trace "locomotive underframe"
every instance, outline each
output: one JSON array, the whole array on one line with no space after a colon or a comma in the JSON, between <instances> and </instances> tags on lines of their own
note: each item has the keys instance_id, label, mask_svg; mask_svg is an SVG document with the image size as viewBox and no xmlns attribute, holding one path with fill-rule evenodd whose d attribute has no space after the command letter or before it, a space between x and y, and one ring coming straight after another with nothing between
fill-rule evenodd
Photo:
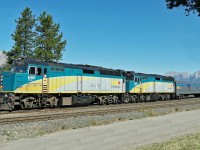
<instances>
[{"instance_id":1,"label":"locomotive underframe","mask_svg":"<svg viewBox=\"0 0 200 150\"><path fill-rule=\"evenodd\" d=\"M176 98L175 94L171 93L156 93L136 94L132 93L114 94L110 93L106 94L102 94L98 93L94 94L84 94L80 93L76 94L46 94L48 93L42 94L16 94L6 93L4 98L2 98L0 102L2 107L1 106L1 110L3 109L7 109L11 110L16 109L26 109L37 108L54 107L73 106L78 105L82 105L99 104L97 105L111 104L130 103L147 102L160 100L162 101L175 99Z\"/></svg>"}]
</instances>

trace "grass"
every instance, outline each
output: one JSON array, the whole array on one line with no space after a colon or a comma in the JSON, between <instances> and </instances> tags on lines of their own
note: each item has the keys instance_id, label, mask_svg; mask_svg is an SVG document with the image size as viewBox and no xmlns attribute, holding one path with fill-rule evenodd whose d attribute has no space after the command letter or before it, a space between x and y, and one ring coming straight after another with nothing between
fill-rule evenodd
<instances>
[{"instance_id":1,"label":"grass","mask_svg":"<svg viewBox=\"0 0 200 150\"><path fill-rule=\"evenodd\" d=\"M179 107L176 107L175 110L177 112L181 111Z\"/></svg>"},{"instance_id":2,"label":"grass","mask_svg":"<svg viewBox=\"0 0 200 150\"><path fill-rule=\"evenodd\" d=\"M151 145L139 148L136 150L200 150L200 133L196 133L198 134L193 134L184 136L177 138L172 139L168 141L164 142Z\"/></svg>"},{"instance_id":3,"label":"grass","mask_svg":"<svg viewBox=\"0 0 200 150\"><path fill-rule=\"evenodd\" d=\"M162 112L155 111L157 110L155 109L150 109L152 108L148 109L139 109L138 112L142 112L140 113L144 114L144 117L141 118L148 117L152 117L161 116L169 114L179 112L186 111L197 110L195 109L190 108L185 110L180 108L181 107L176 107ZM140 118L135 118L138 119Z\"/></svg>"},{"instance_id":4,"label":"grass","mask_svg":"<svg viewBox=\"0 0 200 150\"><path fill-rule=\"evenodd\" d=\"M158 114L160 113L156 113L153 109L141 109L137 112L140 112L144 114L144 116L148 117L152 117L160 115Z\"/></svg>"},{"instance_id":5,"label":"grass","mask_svg":"<svg viewBox=\"0 0 200 150\"><path fill-rule=\"evenodd\" d=\"M91 121L88 123L92 126L98 126L103 124L96 121Z\"/></svg>"}]
</instances>

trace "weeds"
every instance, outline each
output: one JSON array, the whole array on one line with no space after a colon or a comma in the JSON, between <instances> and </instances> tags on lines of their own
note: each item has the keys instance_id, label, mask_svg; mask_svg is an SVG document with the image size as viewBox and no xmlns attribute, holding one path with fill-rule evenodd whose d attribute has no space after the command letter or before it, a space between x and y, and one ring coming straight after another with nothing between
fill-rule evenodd
<instances>
[{"instance_id":1,"label":"weeds","mask_svg":"<svg viewBox=\"0 0 200 150\"><path fill-rule=\"evenodd\" d=\"M160 143L147 146L136 149L139 150L199 150L200 148L200 133L196 134L188 135L177 138L175 138L171 140L164 142Z\"/></svg>"}]
</instances>

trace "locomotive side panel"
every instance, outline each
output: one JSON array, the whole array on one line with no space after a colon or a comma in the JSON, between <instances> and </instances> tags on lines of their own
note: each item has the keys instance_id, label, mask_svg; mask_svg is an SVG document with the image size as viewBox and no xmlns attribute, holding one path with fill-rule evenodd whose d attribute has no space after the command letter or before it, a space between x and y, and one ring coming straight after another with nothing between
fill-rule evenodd
<instances>
[{"instance_id":1,"label":"locomotive side panel","mask_svg":"<svg viewBox=\"0 0 200 150\"><path fill-rule=\"evenodd\" d=\"M133 87L131 88L130 93L174 93L175 87L173 83L159 82L150 82L146 81L148 82L138 83L131 83Z\"/></svg>"},{"instance_id":2,"label":"locomotive side panel","mask_svg":"<svg viewBox=\"0 0 200 150\"><path fill-rule=\"evenodd\" d=\"M49 78L49 93L54 93L58 92L63 93L75 93L79 92L84 93L122 93L124 88L123 79L113 78L98 77L90 76L67 76L63 77L57 77Z\"/></svg>"},{"instance_id":3,"label":"locomotive side panel","mask_svg":"<svg viewBox=\"0 0 200 150\"><path fill-rule=\"evenodd\" d=\"M64 76L63 73L50 72L48 80L49 80L49 86L48 84L49 89L49 93L66 93L71 94L79 92L80 93L120 93L124 92L124 87L125 89L122 76L118 77L110 76L106 75L102 75L97 71L90 70L85 73L82 69L75 69L65 68Z\"/></svg>"},{"instance_id":4,"label":"locomotive side panel","mask_svg":"<svg viewBox=\"0 0 200 150\"><path fill-rule=\"evenodd\" d=\"M155 93L174 93L174 84L169 82L170 83L162 81L160 82L155 82Z\"/></svg>"},{"instance_id":5,"label":"locomotive side panel","mask_svg":"<svg viewBox=\"0 0 200 150\"><path fill-rule=\"evenodd\" d=\"M142 93L153 93L154 91L154 82L149 82L145 81L147 82L142 83Z\"/></svg>"},{"instance_id":6,"label":"locomotive side panel","mask_svg":"<svg viewBox=\"0 0 200 150\"><path fill-rule=\"evenodd\" d=\"M174 82L172 81L165 81L161 79L158 80L158 78L156 81L154 77L140 77L141 79L142 80L138 82L137 77L135 77L134 80L130 81L129 82L128 87L130 91L130 93L174 93L175 89Z\"/></svg>"},{"instance_id":7,"label":"locomotive side panel","mask_svg":"<svg viewBox=\"0 0 200 150\"><path fill-rule=\"evenodd\" d=\"M164 82L163 85L163 91L169 93L174 93L175 91L175 86L174 82Z\"/></svg>"}]
</instances>

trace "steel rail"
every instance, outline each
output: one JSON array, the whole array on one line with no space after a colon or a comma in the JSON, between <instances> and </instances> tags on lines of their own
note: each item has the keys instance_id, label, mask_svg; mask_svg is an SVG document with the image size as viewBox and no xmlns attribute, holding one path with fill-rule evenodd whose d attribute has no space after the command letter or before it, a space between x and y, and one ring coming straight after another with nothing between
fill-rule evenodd
<instances>
[{"instance_id":1,"label":"steel rail","mask_svg":"<svg viewBox=\"0 0 200 150\"><path fill-rule=\"evenodd\" d=\"M30 109L21 110L5 111L0 111L0 117L1 115L10 114L29 114L37 112L44 112L61 111L71 111L93 109L102 109L102 107L105 107L105 109L109 109L114 107L126 106L137 107L143 105L157 105L162 104L166 105L166 103L180 103L188 101L192 102L193 101L200 101L200 99L198 98L195 98L191 99L176 100L166 101L159 101L151 102L145 103L147 102L131 103L117 105L116 104L102 105L94 105L84 106L78 107L70 106L59 108L60 107L52 108L35 108L28 110Z\"/></svg>"},{"instance_id":2,"label":"steel rail","mask_svg":"<svg viewBox=\"0 0 200 150\"><path fill-rule=\"evenodd\" d=\"M117 107L108 109L104 109L106 108L99 110L101 109L91 110L87 109L83 111L77 112L61 112L63 111L51 113L45 114L37 114L29 116L12 117L0 118L0 125L7 124L11 124L29 122L33 122L42 121L59 119L63 119L73 117L83 116L90 115L101 115L117 113L136 111L138 110L156 108L175 107L189 105L195 105L199 104L200 106L200 101L185 101L187 102L180 101L182 102L172 103L162 103L151 105L145 104L147 105L135 105L124 107Z\"/></svg>"}]
</instances>

